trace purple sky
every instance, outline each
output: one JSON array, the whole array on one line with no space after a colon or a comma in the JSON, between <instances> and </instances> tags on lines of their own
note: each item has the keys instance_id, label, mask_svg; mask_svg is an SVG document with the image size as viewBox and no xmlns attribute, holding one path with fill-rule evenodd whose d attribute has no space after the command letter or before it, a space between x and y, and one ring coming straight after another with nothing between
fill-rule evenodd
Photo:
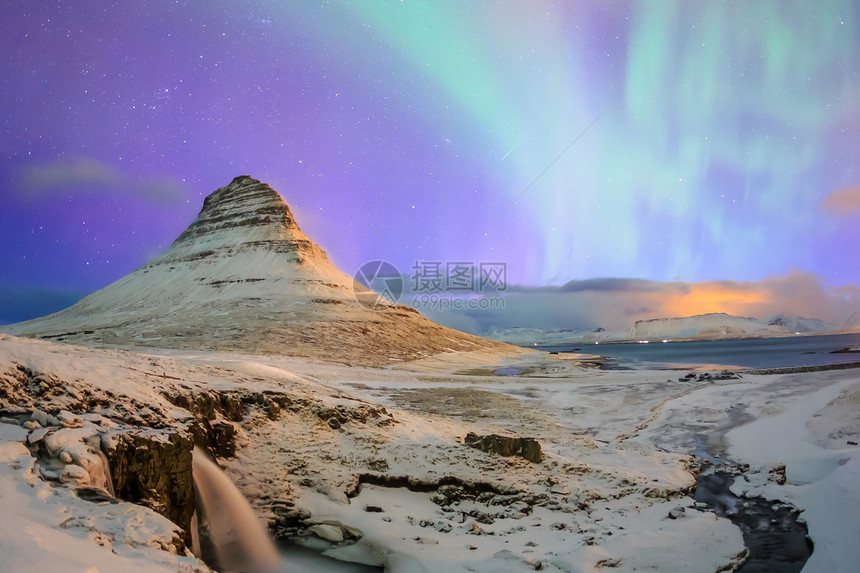
<instances>
[{"instance_id":1,"label":"purple sky","mask_svg":"<svg viewBox=\"0 0 860 573\"><path fill-rule=\"evenodd\" d=\"M417 261L506 261L509 282L536 287L598 277L623 277L662 281L758 281L799 271L815 276L823 287L860 284L860 26L856 2L506 2L214 2L6 2L4 9L0 134L0 289L8 322L51 309L32 302L54 296L55 305L109 284L163 250L194 219L204 196L243 173L270 183L293 208L302 227L349 275L368 259L387 259L405 272Z\"/></svg>"}]
</instances>

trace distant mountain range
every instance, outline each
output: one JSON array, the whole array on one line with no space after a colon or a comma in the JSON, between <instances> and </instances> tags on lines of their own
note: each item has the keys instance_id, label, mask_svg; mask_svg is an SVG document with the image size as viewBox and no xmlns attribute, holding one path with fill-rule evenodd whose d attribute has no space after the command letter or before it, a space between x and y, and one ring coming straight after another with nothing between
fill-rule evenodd
<instances>
[{"instance_id":1,"label":"distant mountain range","mask_svg":"<svg viewBox=\"0 0 860 573\"><path fill-rule=\"evenodd\" d=\"M706 340L777 337L793 335L860 330L860 312L854 315L841 325L826 322L819 319L778 315L763 319L735 316L723 313L712 313L686 317L657 318L637 321L631 328L621 331L607 331L603 329L583 330L572 329L547 331L539 329L518 327L497 329L484 335L489 338L517 345L538 345L589 344L612 341L671 340Z\"/></svg>"}]
</instances>

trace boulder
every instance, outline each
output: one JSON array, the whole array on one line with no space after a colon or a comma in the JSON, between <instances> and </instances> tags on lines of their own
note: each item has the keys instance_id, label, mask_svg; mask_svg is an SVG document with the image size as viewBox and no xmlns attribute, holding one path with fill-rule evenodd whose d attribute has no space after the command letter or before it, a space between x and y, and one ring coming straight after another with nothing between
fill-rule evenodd
<instances>
[{"instance_id":1,"label":"boulder","mask_svg":"<svg viewBox=\"0 0 860 573\"><path fill-rule=\"evenodd\" d=\"M464 439L465 445L475 448L488 453L494 453L505 457L512 456L518 456L534 463L540 463L542 459L542 452L540 444L536 439L529 437L512 437L495 434L490 434L481 436L470 432Z\"/></svg>"}]
</instances>

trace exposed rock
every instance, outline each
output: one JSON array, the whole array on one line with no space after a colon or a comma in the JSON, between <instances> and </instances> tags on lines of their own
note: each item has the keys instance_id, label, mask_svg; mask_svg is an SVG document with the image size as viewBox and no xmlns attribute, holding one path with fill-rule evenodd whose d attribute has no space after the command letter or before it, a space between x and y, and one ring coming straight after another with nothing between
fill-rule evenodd
<instances>
[{"instance_id":1,"label":"exposed rock","mask_svg":"<svg viewBox=\"0 0 860 573\"><path fill-rule=\"evenodd\" d=\"M485 452L498 454L504 456L518 456L534 463L540 463L542 459L542 454L541 447L538 441L533 438L527 437L524 438L503 436L496 434L491 434L480 436L473 433L468 433L464 440L465 445L478 449Z\"/></svg>"},{"instance_id":2,"label":"exposed rock","mask_svg":"<svg viewBox=\"0 0 860 573\"><path fill-rule=\"evenodd\" d=\"M836 350L831 352L832 354L843 353L860 353L860 345L856 345L858 346L848 346L843 348L839 350Z\"/></svg>"},{"instance_id":3,"label":"exposed rock","mask_svg":"<svg viewBox=\"0 0 860 573\"><path fill-rule=\"evenodd\" d=\"M97 487L86 486L76 488L75 493L80 498L95 503L108 503L115 504L120 503L118 499L112 496L106 491Z\"/></svg>"},{"instance_id":4,"label":"exposed rock","mask_svg":"<svg viewBox=\"0 0 860 573\"><path fill-rule=\"evenodd\" d=\"M43 439L47 435L50 430L49 428L39 428L32 430L28 436L28 443L32 445L37 443Z\"/></svg>"},{"instance_id":5,"label":"exposed rock","mask_svg":"<svg viewBox=\"0 0 860 573\"><path fill-rule=\"evenodd\" d=\"M486 533L477 523L473 521L468 527L467 533L475 535L482 535Z\"/></svg>"},{"instance_id":6,"label":"exposed rock","mask_svg":"<svg viewBox=\"0 0 860 573\"><path fill-rule=\"evenodd\" d=\"M206 450L214 457L227 458L235 456L236 446L235 442L236 428L232 423L224 421L211 422L205 418L194 422L191 426L191 433L194 444Z\"/></svg>"},{"instance_id":7,"label":"exposed rock","mask_svg":"<svg viewBox=\"0 0 860 573\"><path fill-rule=\"evenodd\" d=\"M570 491L567 487L560 485L555 485L551 487L550 492L557 495L570 495Z\"/></svg>"},{"instance_id":8,"label":"exposed rock","mask_svg":"<svg viewBox=\"0 0 860 573\"><path fill-rule=\"evenodd\" d=\"M79 417L66 410L61 410L56 416L62 426L66 428L80 428L83 424L83 420Z\"/></svg>"},{"instance_id":9,"label":"exposed rock","mask_svg":"<svg viewBox=\"0 0 860 573\"><path fill-rule=\"evenodd\" d=\"M446 533L451 532L453 528L451 524L447 522L443 521L438 521L434 527L436 531L442 533Z\"/></svg>"},{"instance_id":10,"label":"exposed rock","mask_svg":"<svg viewBox=\"0 0 860 573\"><path fill-rule=\"evenodd\" d=\"M785 464L775 464L769 468L768 473L768 481L774 482L778 485L784 485L787 480L786 472L786 468Z\"/></svg>"},{"instance_id":11,"label":"exposed rock","mask_svg":"<svg viewBox=\"0 0 860 573\"><path fill-rule=\"evenodd\" d=\"M185 543L190 545L190 526L195 504L191 463L193 443L189 436L178 432L158 432L134 430L115 436L113 447L106 452L117 497L148 506L180 526L185 533Z\"/></svg>"},{"instance_id":12,"label":"exposed rock","mask_svg":"<svg viewBox=\"0 0 860 573\"><path fill-rule=\"evenodd\" d=\"M681 506L677 506L668 512L667 518L674 520L685 516L685 508Z\"/></svg>"},{"instance_id":13,"label":"exposed rock","mask_svg":"<svg viewBox=\"0 0 860 573\"><path fill-rule=\"evenodd\" d=\"M479 510L471 510L468 515L474 518L476 522L484 524L494 524L494 519L487 514Z\"/></svg>"},{"instance_id":14,"label":"exposed rock","mask_svg":"<svg viewBox=\"0 0 860 573\"><path fill-rule=\"evenodd\" d=\"M48 414L39 409L35 409L32 413L31 418L39 423L43 428L48 426Z\"/></svg>"},{"instance_id":15,"label":"exposed rock","mask_svg":"<svg viewBox=\"0 0 860 573\"><path fill-rule=\"evenodd\" d=\"M360 493L362 484L369 484L387 487L403 487L416 492L430 492L439 491L452 500L457 496L467 497L471 499L477 499L481 494L496 495L514 495L521 493L516 490L509 489L502 485L485 482L473 482L451 475L432 480L427 480L409 476L362 473L356 476L353 486L345 491L348 498L356 497Z\"/></svg>"}]
</instances>

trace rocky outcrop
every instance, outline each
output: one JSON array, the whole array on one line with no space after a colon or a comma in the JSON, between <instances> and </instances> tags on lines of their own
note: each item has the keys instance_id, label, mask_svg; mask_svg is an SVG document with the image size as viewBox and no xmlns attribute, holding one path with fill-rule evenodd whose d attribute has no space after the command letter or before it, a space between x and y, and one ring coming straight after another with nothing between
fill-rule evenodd
<instances>
[{"instance_id":1,"label":"rocky outcrop","mask_svg":"<svg viewBox=\"0 0 860 573\"><path fill-rule=\"evenodd\" d=\"M181 553L190 542L190 526L195 507L191 462L193 445L198 445L216 459L234 457L240 424L252 410L261 412L271 419L277 419L285 409L294 405L302 409L310 405L306 400L269 390L260 392L175 389L165 389L160 394L167 402L143 403L136 399L99 390L76 380L64 380L56 375L17 365L0 374L0 417L31 430L30 447L39 456L43 478L75 485L92 499L107 495L91 489L103 486L92 481L92 456L104 455L116 497L151 508L181 527L183 534L175 550ZM360 407L355 411L342 408L335 411L351 420L381 415L373 409ZM171 404L188 412L183 416L180 411L168 412ZM325 410L318 405L313 412ZM66 442L78 444L69 448Z\"/></svg>"},{"instance_id":2,"label":"rocky outcrop","mask_svg":"<svg viewBox=\"0 0 860 573\"><path fill-rule=\"evenodd\" d=\"M179 525L185 533L184 542L190 546L190 526L195 507L191 462L193 443L189 435L183 432L168 433L143 430L134 430L114 436L106 451L117 498L147 506Z\"/></svg>"},{"instance_id":3,"label":"rocky outcrop","mask_svg":"<svg viewBox=\"0 0 860 573\"><path fill-rule=\"evenodd\" d=\"M495 434L491 434L480 436L473 433L468 433L464 440L465 445L478 449L485 452L492 453L504 456L518 456L534 463L540 463L542 459L542 454L541 447L538 441L533 438L527 437L512 437Z\"/></svg>"},{"instance_id":4,"label":"rocky outcrop","mask_svg":"<svg viewBox=\"0 0 860 573\"><path fill-rule=\"evenodd\" d=\"M856 345L854 346L848 346L838 350L837 350L830 352L834 354L843 353L860 353L860 345Z\"/></svg>"}]
</instances>

